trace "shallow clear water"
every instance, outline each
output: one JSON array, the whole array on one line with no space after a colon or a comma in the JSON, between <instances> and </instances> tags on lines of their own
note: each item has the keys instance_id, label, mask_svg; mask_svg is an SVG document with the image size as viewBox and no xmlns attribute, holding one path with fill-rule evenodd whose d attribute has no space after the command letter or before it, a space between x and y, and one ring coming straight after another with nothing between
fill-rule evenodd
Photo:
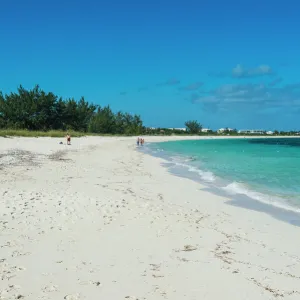
<instances>
[{"instance_id":1,"label":"shallow clear water","mask_svg":"<svg viewBox=\"0 0 300 300\"><path fill-rule=\"evenodd\" d=\"M153 144L150 147L152 152L163 154L164 158L168 157L174 164L183 168L200 176L202 180L208 183L213 184L224 191L231 194L243 194L262 202L275 205L275 206L300 211L300 138L282 138L278 139L213 139L201 140L168 142Z\"/></svg>"}]
</instances>

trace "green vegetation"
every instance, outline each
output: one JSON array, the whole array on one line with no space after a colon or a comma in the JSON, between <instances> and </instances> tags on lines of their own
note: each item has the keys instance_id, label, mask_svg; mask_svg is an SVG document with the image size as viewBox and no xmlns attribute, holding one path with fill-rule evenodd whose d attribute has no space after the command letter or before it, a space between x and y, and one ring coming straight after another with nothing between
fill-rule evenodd
<instances>
[{"instance_id":1,"label":"green vegetation","mask_svg":"<svg viewBox=\"0 0 300 300\"><path fill-rule=\"evenodd\" d=\"M197 120L190 120L185 123L185 130L180 129L160 128L147 128L143 126L143 122L140 116L122 112L113 112L109 106L103 107L89 103L82 97L78 100L71 98L63 99L51 92L46 93L37 85L32 90L27 90L21 86L17 90L17 92L4 95L0 92L0 136L14 136L37 137L47 136L54 137L64 137L67 131L74 137L78 137L86 135L185 135L227 135L238 136L246 134L240 134L235 130L226 129L220 133L213 131L202 132L202 126ZM275 130L273 135L277 136L296 135L300 133L296 132L280 132ZM259 135L250 133L246 135L255 136ZM266 134L264 131L260 136Z\"/></svg>"},{"instance_id":2,"label":"green vegetation","mask_svg":"<svg viewBox=\"0 0 300 300\"><path fill-rule=\"evenodd\" d=\"M77 102L74 98L63 99L51 92L47 93L40 89L38 85L31 90L27 90L21 86L17 89L17 93L12 93L4 95L0 92L0 135L45 136L64 136L67 130L74 136L81 136L85 134L118 134L135 135L140 134L145 130L140 116L121 112L114 113L109 106L102 107L88 103L82 96Z\"/></svg>"},{"instance_id":3,"label":"green vegetation","mask_svg":"<svg viewBox=\"0 0 300 300\"><path fill-rule=\"evenodd\" d=\"M187 121L185 124L187 132L187 133L192 134L198 134L200 133L202 129L202 125L197 121L193 120L194 121Z\"/></svg>"},{"instance_id":4,"label":"green vegetation","mask_svg":"<svg viewBox=\"0 0 300 300\"><path fill-rule=\"evenodd\" d=\"M48 131L38 131L22 130L4 129L0 129L0 137L7 137L11 136L24 137L56 137L58 138L67 136L65 131L54 130ZM81 132L69 131L72 137L80 137L85 136L88 134Z\"/></svg>"}]
</instances>

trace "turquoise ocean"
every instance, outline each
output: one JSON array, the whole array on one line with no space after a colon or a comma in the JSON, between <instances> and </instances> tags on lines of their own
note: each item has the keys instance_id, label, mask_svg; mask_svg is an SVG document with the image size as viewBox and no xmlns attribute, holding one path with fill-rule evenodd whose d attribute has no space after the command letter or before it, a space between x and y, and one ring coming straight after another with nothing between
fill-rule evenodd
<instances>
[{"instance_id":1,"label":"turquoise ocean","mask_svg":"<svg viewBox=\"0 0 300 300\"><path fill-rule=\"evenodd\" d=\"M242 195L266 205L270 205L277 208L297 213L300 213L300 138L262 138L212 139L208 139L202 140L192 140L167 142L148 144L148 150L154 155L159 156L165 159L169 162L168 167L172 170L192 178L229 196L237 196Z\"/></svg>"}]
</instances>

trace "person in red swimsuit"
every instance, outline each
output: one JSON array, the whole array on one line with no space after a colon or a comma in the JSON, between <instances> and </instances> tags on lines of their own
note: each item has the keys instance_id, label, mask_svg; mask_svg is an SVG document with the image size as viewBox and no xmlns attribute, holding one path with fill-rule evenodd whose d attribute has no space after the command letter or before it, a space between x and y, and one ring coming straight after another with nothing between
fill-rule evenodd
<instances>
[{"instance_id":1,"label":"person in red swimsuit","mask_svg":"<svg viewBox=\"0 0 300 300\"><path fill-rule=\"evenodd\" d=\"M67 134L67 145L71 145L71 138L70 134Z\"/></svg>"}]
</instances>

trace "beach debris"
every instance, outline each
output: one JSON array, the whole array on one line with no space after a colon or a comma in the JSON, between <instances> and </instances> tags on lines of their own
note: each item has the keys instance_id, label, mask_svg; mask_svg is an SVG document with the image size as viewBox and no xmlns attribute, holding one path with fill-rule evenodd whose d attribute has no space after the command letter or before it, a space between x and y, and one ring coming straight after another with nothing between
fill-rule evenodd
<instances>
[{"instance_id":1,"label":"beach debris","mask_svg":"<svg viewBox=\"0 0 300 300\"><path fill-rule=\"evenodd\" d=\"M0 155L0 167L6 168L4 167L21 166L36 166L40 164L40 160L44 157L43 156L33 152L17 149L12 149Z\"/></svg>"},{"instance_id":2,"label":"beach debris","mask_svg":"<svg viewBox=\"0 0 300 300\"><path fill-rule=\"evenodd\" d=\"M75 295L67 295L63 298L66 300L79 300L80 299L78 294L73 294Z\"/></svg>"},{"instance_id":3,"label":"beach debris","mask_svg":"<svg viewBox=\"0 0 300 300\"><path fill-rule=\"evenodd\" d=\"M198 249L197 247L190 245L185 245L183 250L181 251L189 252L190 251L194 251Z\"/></svg>"},{"instance_id":4,"label":"beach debris","mask_svg":"<svg viewBox=\"0 0 300 300\"><path fill-rule=\"evenodd\" d=\"M177 257L178 260L184 262L189 262L189 260L185 258L183 258Z\"/></svg>"},{"instance_id":5,"label":"beach debris","mask_svg":"<svg viewBox=\"0 0 300 300\"><path fill-rule=\"evenodd\" d=\"M71 159L64 158L66 157L64 156L68 153L67 152L63 150L59 150L55 152L50 154L49 156L48 154L48 159L59 162L60 161L71 161Z\"/></svg>"},{"instance_id":6,"label":"beach debris","mask_svg":"<svg viewBox=\"0 0 300 300\"><path fill-rule=\"evenodd\" d=\"M44 287L43 291L46 292L53 292L58 291L58 286L56 285L51 285L53 286L48 286Z\"/></svg>"},{"instance_id":7,"label":"beach debris","mask_svg":"<svg viewBox=\"0 0 300 300\"><path fill-rule=\"evenodd\" d=\"M256 285L273 294L274 297L284 297L284 294L278 290L275 289L270 287L271 286L266 286L261 283L254 278L251 278L251 279Z\"/></svg>"},{"instance_id":8,"label":"beach debris","mask_svg":"<svg viewBox=\"0 0 300 300\"><path fill-rule=\"evenodd\" d=\"M164 275L160 275L152 274L152 277L156 278L160 278L164 277Z\"/></svg>"},{"instance_id":9,"label":"beach debris","mask_svg":"<svg viewBox=\"0 0 300 300\"><path fill-rule=\"evenodd\" d=\"M159 271L160 267L160 265L156 264L150 264L152 272L153 271Z\"/></svg>"},{"instance_id":10,"label":"beach debris","mask_svg":"<svg viewBox=\"0 0 300 300\"><path fill-rule=\"evenodd\" d=\"M209 217L209 215L204 215L202 216L195 221L196 224L198 224L203 220Z\"/></svg>"}]
</instances>

